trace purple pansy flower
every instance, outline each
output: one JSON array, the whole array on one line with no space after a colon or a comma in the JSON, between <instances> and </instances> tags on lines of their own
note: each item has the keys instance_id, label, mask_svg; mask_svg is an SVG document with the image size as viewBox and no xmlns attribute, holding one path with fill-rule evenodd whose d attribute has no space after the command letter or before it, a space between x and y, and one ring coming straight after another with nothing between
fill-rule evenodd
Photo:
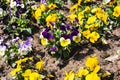
<instances>
[{"instance_id":1,"label":"purple pansy flower","mask_svg":"<svg viewBox=\"0 0 120 80\"><path fill-rule=\"evenodd\" d=\"M22 42L19 46L18 52L22 55L26 55L28 52L32 50L32 45L31 44L32 38L30 37L28 37L28 40L24 42Z\"/></svg>"},{"instance_id":2,"label":"purple pansy flower","mask_svg":"<svg viewBox=\"0 0 120 80\"><path fill-rule=\"evenodd\" d=\"M48 39L49 40L53 40L54 39L54 35L53 34L46 31L43 31L42 33L43 37Z\"/></svg>"}]
</instances>

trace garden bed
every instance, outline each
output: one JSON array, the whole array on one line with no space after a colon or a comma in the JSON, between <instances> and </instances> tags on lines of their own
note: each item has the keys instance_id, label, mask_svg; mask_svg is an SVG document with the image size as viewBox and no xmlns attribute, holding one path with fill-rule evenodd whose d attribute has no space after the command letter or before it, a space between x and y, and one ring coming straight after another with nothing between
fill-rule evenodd
<instances>
[{"instance_id":1,"label":"garden bed","mask_svg":"<svg viewBox=\"0 0 120 80\"><path fill-rule=\"evenodd\" d=\"M84 80L88 80L88 76L90 77L93 72L95 76L96 74L96 79L101 80L120 80L120 57L119 59L120 53L120 23L119 25L120 17L120 13L118 10L120 10L119 1L113 0L108 1L102 0L97 1L87 0L84 1L80 0L51 0L47 1L43 0L39 1L29 0L24 1L14 0L8 1L10 0L3 0L0 4L1 13L0 16L0 49L1 47L0 56L0 80L23 80L28 79L33 80L37 80L37 78L41 80L79 80L83 79ZM88 58L98 60L96 62L93 60L93 65L87 64ZM77 74L81 68L87 70L86 74L81 73ZM100 69L96 70L96 69L92 70L91 67L95 68L100 65ZM108 73L105 77L106 70ZM10 5L13 3L15 5ZM28 70L29 74L26 72ZM82 74L82 76L79 75ZM118 11L118 15L117 12Z\"/></svg>"}]
</instances>

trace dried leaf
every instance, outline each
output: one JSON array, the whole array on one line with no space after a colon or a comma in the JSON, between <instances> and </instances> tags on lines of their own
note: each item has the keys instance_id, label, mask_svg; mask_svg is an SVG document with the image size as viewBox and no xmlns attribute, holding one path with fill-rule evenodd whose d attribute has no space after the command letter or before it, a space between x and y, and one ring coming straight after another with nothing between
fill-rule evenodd
<instances>
[{"instance_id":1,"label":"dried leaf","mask_svg":"<svg viewBox=\"0 0 120 80\"><path fill-rule=\"evenodd\" d=\"M119 56L117 55L112 55L104 59L107 61L113 62L119 58Z\"/></svg>"}]
</instances>

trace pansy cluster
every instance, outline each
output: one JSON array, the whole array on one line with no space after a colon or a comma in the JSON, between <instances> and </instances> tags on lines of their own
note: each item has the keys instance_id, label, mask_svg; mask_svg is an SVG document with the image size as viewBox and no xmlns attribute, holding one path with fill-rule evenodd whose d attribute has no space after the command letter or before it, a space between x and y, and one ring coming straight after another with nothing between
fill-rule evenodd
<instances>
[{"instance_id":1,"label":"pansy cluster","mask_svg":"<svg viewBox=\"0 0 120 80\"><path fill-rule=\"evenodd\" d=\"M71 49L77 45L80 45L78 44L81 40L81 34L78 27L74 27L74 28L71 26L67 24L65 24L63 25L59 26L61 27L55 28L54 29L52 28L47 27L41 32L40 37L41 44L48 47L49 51L53 54L55 54L55 52L58 52L58 56L59 54L62 55L63 55L64 50L66 54L65 55L68 53L69 55L70 49ZM58 26L53 26L56 27Z\"/></svg>"},{"instance_id":2,"label":"pansy cluster","mask_svg":"<svg viewBox=\"0 0 120 80\"><path fill-rule=\"evenodd\" d=\"M13 79L17 80L15 79L22 80L41 80L49 78L54 77L53 75L49 73L49 74L44 73L44 64L43 60L40 59L40 61L36 62L34 66L31 66L31 63L34 63L34 58L32 57L25 57L25 58L17 60L15 63L16 63L16 68L9 73L12 75Z\"/></svg>"},{"instance_id":3,"label":"pansy cluster","mask_svg":"<svg viewBox=\"0 0 120 80\"><path fill-rule=\"evenodd\" d=\"M14 66L15 59L16 60L17 60L25 56L30 54L32 50L32 38L30 37L28 37L26 41L21 41L19 37L13 38L12 40L10 39L6 39L8 38L1 37L0 42L0 59L5 60L9 63L9 64Z\"/></svg>"},{"instance_id":4,"label":"pansy cluster","mask_svg":"<svg viewBox=\"0 0 120 80\"><path fill-rule=\"evenodd\" d=\"M66 72L66 78L65 76L64 80L101 80L105 78L103 77L107 77L111 75L111 73L107 71L106 72L104 71L105 72L101 71L101 68L99 64L98 59L95 55L92 56L87 58L85 63L86 67L84 67L80 68L78 72L74 73L73 71L68 72L70 73Z\"/></svg>"},{"instance_id":5,"label":"pansy cluster","mask_svg":"<svg viewBox=\"0 0 120 80\"><path fill-rule=\"evenodd\" d=\"M51 10L48 9L45 13L49 15L45 16L45 23L47 24L44 24L45 28L42 31L40 35L40 40L42 45L46 46L51 52L53 55L56 51L57 52L61 55L67 55L72 51L72 48L76 47L74 46L80 45L81 41L87 41L93 44L97 42L102 42L103 44L107 44L106 40L105 39L105 33L108 33L110 30L111 22L113 21L113 17L115 19L117 18L118 20L119 16L119 9L118 11L119 5L115 7L115 6L117 3L117 1L110 1L106 3L103 2L103 3L98 5L100 6L94 5L96 6L92 6L95 1L93 0L88 0L82 1L84 0L78 0L78 2L70 7L69 14L70 15L64 16L63 14L59 15L57 11L54 10L54 14ZM65 18L67 20L62 20L61 22L61 16ZM104 4L108 5L109 7L104 8ZM112 18L110 17L111 15L111 11L113 11L112 14ZM111 6L111 5L113 5L112 9ZM49 10L50 11L52 12L50 14ZM43 5L42 3L41 6ZM87 5L90 4L92 5ZM114 11L113 9L114 6ZM43 16L45 15L40 15ZM96 2L97 4L97 1ZM49 4L48 5L49 7ZM84 4L86 5L83 5ZM65 51L65 54L64 53Z\"/></svg>"}]
</instances>

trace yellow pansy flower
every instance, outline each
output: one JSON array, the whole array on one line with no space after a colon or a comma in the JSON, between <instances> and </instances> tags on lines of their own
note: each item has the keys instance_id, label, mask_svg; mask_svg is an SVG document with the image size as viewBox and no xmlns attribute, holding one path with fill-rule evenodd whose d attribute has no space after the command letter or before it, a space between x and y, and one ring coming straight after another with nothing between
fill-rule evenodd
<instances>
[{"instance_id":1,"label":"yellow pansy flower","mask_svg":"<svg viewBox=\"0 0 120 80\"><path fill-rule=\"evenodd\" d=\"M90 7L88 6L86 6L84 11L87 12L91 11L90 10Z\"/></svg>"},{"instance_id":2,"label":"yellow pansy flower","mask_svg":"<svg viewBox=\"0 0 120 80\"><path fill-rule=\"evenodd\" d=\"M70 9L70 13L74 13L76 9L77 11L78 8L78 4L74 4Z\"/></svg>"},{"instance_id":3,"label":"yellow pansy flower","mask_svg":"<svg viewBox=\"0 0 120 80\"><path fill-rule=\"evenodd\" d=\"M95 22L97 18L95 17L97 16L92 16L88 18L87 23L87 24L91 24Z\"/></svg>"},{"instance_id":4,"label":"yellow pansy flower","mask_svg":"<svg viewBox=\"0 0 120 80\"><path fill-rule=\"evenodd\" d=\"M51 14L47 16L46 19L47 26L53 26L49 23L52 22L58 22L59 20L57 14Z\"/></svg>"},{"instance_id":5,"label":"yellow pansy flower","mask_svg":"<svg viewBox=\"0 0 120 80\"><path fill-rule=\"evenodd\" d=\"M64 39L62 36L60 39L60 44L63 48L64 47L68 46L71 42L71 40L69 39Z\"/></svg>"},{"instance_id":6,"label":"yellow pansy flower","mask_svg":"<svg viewBox=\"0 0 120 80\"><path fill-rule=\"evenodd\" d=\"M107 20L108 18L108 13L106 12L101 8L95 8L90 11L93 13L97 13L94 15L96 15L98 19L102 20L107 26L108 24Z\"/></svg>"},{"instance_id":7,"label":"yellow pansy flower","mask_svg":"<svg viewBox=\"0 0 120 80\"><path fill-rule=\"evenodd\" d=\"M79 24L82 25L83 25L83 19L81 20L79 20Z\"/></svg>"},{"instance_id":8,"label":"yellow pansy flower","mask_svg":"<svg viewBox=\"0 0 120 80\"><path fill-rule=\"evenodd\" d=\"M36 68L41 71L45 68L44 67L43 60L40 60L40 61L36 63Z\"/></svg>"},{"instance_id":9,"label":"yellow pansy flower","mask_svg":"<svg viewBox=\"0 0 120 80\"><path fill-rule=\"evenodd\" d=\"M101 66L97 65L94 70L93 72L96 73L100 70L100 67Z\"/></svg>"},{"instance_id":10,"label":"yellow pansy flower","mask_svg":"<svg viewBox=\"0 0 120 80\"><path fill-rule=\"evenodd\" d=\"M75 43L79 43L81 40L81 35L79 33L77 36L73 36L73 40Z\"/></svg>"},{"instance_id":11,"label":"yellow pansy flower","mask_svg":"<svg viewBox=\"0 0 120 80\"><path fill-rule=\"evenodd\" d=\"M95 31L91 33L89 37L90 37L90 42L95 43L100 37L99 33L98 33Z\"/></svg>"},{"instance_id":12,"label":"yellow pansy flower","mask_svg":"<svg viewBox=\"0 0 120 80\"><path fill-rule=\"evenodd\" d=\"M15 74L21 70L21 66L19 65L20 66L16 66L18 67L9 73L13 76L17 75Z\"/></svg>"},{"instance_id":13,"label":"yellow pansy flower","mask_svg":"<svg viewBox=\"0 0 120 80\"><path fill-rule=\"evenodd\" d=\"M100 27L100 23L96 23L89 25L85 25L85 28L92 30L90 31L96 30Z\"/></svg>"},{"instance_id":14,"label":"yellow pansy flower","mask_svg":"<svg viewBox=\"0 0 120 80\"><path fill-rule=\"evenodd\" d=\"M90 72L86 69L82 68L77 72L76 76L79 77L85 76Z\"/></svg>"},{"instance_id":15,"label":"yellow pansy flower","mask_svg":"<svg viewBox=\"0 0 120 80\"><path fill-rule=\"evenodd\" d=\"M108 13L103 11L99 12L97 12L96 15L99 19L103 21L106 25L108 24L107 21L108 17Z\"/></svg>"},{"instance_id":16,"label":"yellow pansy flower","mask_svg":"<svg viewBox=\"0 0 120 80\"><path fill-rule=\"evenodd\" d=\"M37 8L35 12L34 14L33 12L33 16L34 16L36 20L38 20L42 13L41 9L39 8Z\"/></svg>"},{"instance_id":17,"label":"yellow pansy flower","mask_svg":"<svg viewBox=\"0 0 120 80\"><path fill-rule=\"evenodd\" d=\"M82 0L78 0L78 5L81 5Z\"/></svg>"},{"instance_id":18,"label":"yellow pansy flower","mask_svg":"<svg viewBox=\"0 0 120 80\"><path fill-rule=\"evenodd\" d=\"M66 77L65 76L64 80L74 80L75 76L75 73L74 75L73 71L68 72L70 73L66 72L65 71Z\"/></svg>"},{"instance_id":19,"label":"yellow pansy flower","mask_svg":"<svg viewBox=\"0 0 120 80\"><path fill-rule=\"evenodd\" d=\"M22 63L22 59L20 59L16 61L16 64L19 65Z\"/></svg>"},{"instance_id":20,"label":"yellow pansy flower","mask_svg":"<svg viewBox=\"0 0 120 80\"><path fill-rule=\"evenodd\" d=\"M80 12L79 11L78 16L79 24L82 25L83 25L83 21L84 15L84 11Z\"/></svg>"},{"instance_id":21,"label":"yellow pansy flower","mask_svg":"<svg viewBox=\"0 0 120 80\"><path fill-rule=\"evenodd\" d=\"M89 39L91 33L90 30L86 30L82 32L83 36L88 39Z\"/></svg>"},{"instance_id":22,"label":"yellow pansy flower","mask_svg":"<svg viewBox=\"0 0 120 80\"><path fill-rule=\"evenodd\" d=\"M120 4L118 7L117 5L114 9L113 16L118 17L120 16Z\"/></svg>"},{"instance_id":23,"label":"yellow pansy flower","mask_svg":"<svg viewBox=\"0 0 120 80\"><path fill-rule=\"evenodd\" d=\"M40 8L42 13L43 12L47 9L46 8L45 4L41 4L39 8Z\"/></svg>"},{"instance_id":24,"label":"yellow pansy flower","mask_svg":"<svg viewBox=\"0 0 120 80\"><path fill-rule=\"evenodd\" d=\"M76 14L73 13L70 15L66 17L69 18L72 24L74 22L76 17L77 17Z\"/></svg>"},{"instance_id":25,"label":"yellow pansy flower","mask_svg":"<svg viewBox=\"0 0 120 80\"><path fill-rule=\"evenodd\" d=\"M32 72L29 76L29 80L42 80L41 75L40 74L36 72Z\"/></svg>"},{"instance_id":26,"label":"yellow pansy flower","mask_svg":"<svg viewBox=\"0 0 120 80\"><path fill-rule=\"evenodd\" d=\"M57 5L52 3L48 5L48 8L51 10L55 9L56 7L57 9Z\"/></svg>"},{"instance_id":27,"label":"yellow pansy flower","mask_svg":"<svg viewBox=\"0 0 120 80\"><path fill-rule=\"evenodd\" d=\"M78 14L78 19L80 20L84 18L84 11L80 12Z\"/></svg>"},{"instance_id":28,"label":"yellow pansy flower","mask_svg":"<svg viewBox=\"0 0 120 80\"><path fill-rule=\"evenodd\" d=\"M101 12L102 10L102 8L93 8L91 11L92 13Z\"/></svg>"},{"instance_id":29,"label":"yellow pansy flower","mask_svg":"<svg viewBox=\"0 0 120 80\"><path fill-rule=\"evenodd\" d=\"M48 44L48 40L45 38L41 38L41 44L45 46Z\"/></svg>"},{"instance_id":30,"label":"yellow pansy flower","mask_svg":"<svg viewBox=\"0 0 120 80\"><path fill-rule=\"evenodd\" d=\"M85 78L85 80L101 80L97 73L91 72L93 73L88 74Z\"/></svg>"},{"instance_id":31,"label":"yellow pansy flower","mask_svg":"<svg viewBox=\"0 0 120 80\"><path fill-rule=\"evenodd\" d=\"M29 80L29 77L32 72L30 69L26 69L28 70L25 70L24 74L23 72L22 75L24 78L24 80Z\"/></svg>"},{"instance_id":32,"label":"yellow pansy flower","mask_svg":"<svg viewBox=\"0 0 120 80\"><path fill-rule=\"evenodd\" d=\"M86 60L85 66L86 65L91 71L95 71L94 70L98 64L98 58L95 56L91 56L93 57L88 57Z\"/></svg>"},{"instance_id":33,"label":"yellow pansy flower","mask_svg":"<svg viewBox=\"0 0 120 80\"><path fill-rule=\"evenodd\" d=\"M25 58L24 59L23 57L22 62L26 62L29 58L27 57Z\"/></svg>"}]
</instances>

